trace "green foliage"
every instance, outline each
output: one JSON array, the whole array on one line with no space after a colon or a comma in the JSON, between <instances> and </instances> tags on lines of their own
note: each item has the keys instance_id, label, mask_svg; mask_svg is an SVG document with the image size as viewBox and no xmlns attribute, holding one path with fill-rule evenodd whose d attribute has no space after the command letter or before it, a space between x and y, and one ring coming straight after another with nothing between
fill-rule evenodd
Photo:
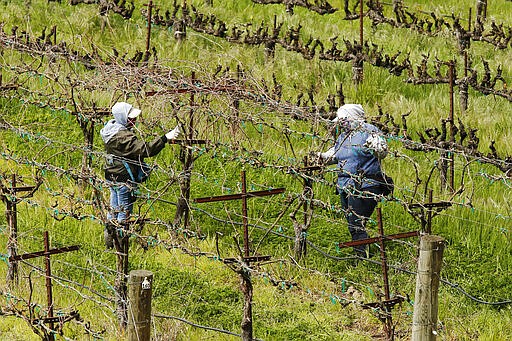
<instances>
[{"instance_id":1,"label":"green foliage","mask_svg":"<svg viewBox=\"0 0 512 341\"><path fill-rule=\"evenodd\" d=\"M233 121L233 103L221 96L198 94L196 112L198 133L219 145L202 153L193 166L191 198L239 193L241 189L240 171L245 169L250 191L286 187L286 194L264 199L250 198L248 204L251 241L259 254L272 256L270 264L262 265L254 275L254 336L266 340L371 340L382 336L382 325L371 311L363 310L358 303L377 301L384 293L378 254L371 261L355 264L344 259L352 254L337 244L350 238L334 189L335 171L327 171L315 185L315 198L327 204L325 208L315 208L312 227L307 231L308 255L300 261L293 259L294 229L288 213L298 205L296 200L288 207L283 203L302 192L303 181L286 168L301 167L304 155L328 148L328 130L320 120L299 121L265 107L265 103L239 102L240 120ZM447 240L441 277L455 286L440 285L439 335L446 340L504 340L512 338L511 306L478 304L467 295L489 303L510 299L511 281L510 180L492 180L504 174L494 167L455 156L457 186L464 180L463 191L455 196L439 190L438 151L420 152L404 149L400 136L389 136L391 152L383 164L397 185L394 200L380 202L387 234L420 229L420 224L404 207L406 203L426 202L428 188L435 188L435 201L452 200L457 204L433 216L433 231ZM171 146L150 161L158 166L142 189L135 211L163 224L146 224L143 234L153 238L146 252L133 237L130 250L130 269L147 268L154 272L153 311L203 325L239 333L243 302L238 276L217 258L239 256L234 240L242 244L240 201L192 205L189 230L171 225L180 191L173 174L181 170L179 146ZM365 64L363 84L352 84L352 64L309 59L278 47L273 58L267 57L262 46L237 45L190 29L184 42L175 41L172 28L152 26L151 44L157 51L160 63L186 75L196 70L200 79L219 66L234 71L240 65L256 85L277 83L282 86L283 102L295 103L299 93L314 92L317 104L325 107L327 94L334 94L342 84L346 102L363 103L369 118L376 118L379 107L398 123L408 113L408 132L412 140L447 117L450 103L446 85L412 85L385 70ZM42 249L42 231L50 230L52 247L80 244L82 250L52 257L53 273L74 283L56 280L56 307L77 307L82 317L108 341L125 337L116 326L114 295L116 254L103 251L102 211L92 203L96 196L91 186L79 186L73 174L45 169L39 173L44 181L38 193L18 205L20 253ZM52 110L44 104L62 105L67 89L50 97L43 92L55 81L34 73L15 73L14 66L47 64L47 72L78 75L85 81L102 71L90 70L79 62L66 64L30 56L5 46L0 47L2 85L17 80L26 86L15 95L3 90L0 99L0 125L7 121L12 127L0 129L0 171L2 184L12 172L28 180L43 164L76 171L82 167L84 138L74 108ZM112 12L100 17L97 5L71 5L65 1L28 0L24 1L0 1L2 29L7 33L15 25L35 37L57 24L57 42L64 41L73 50L111 55L115 50L130 57L145 48L147 23L140 10L146 1L136 1L133 17L127 20ZM323 16L296 6L294 16L286 13L283 5L259 5L251 1L214 1L211 7L203 0L188 1L201 12L214 15L231 26L272 27L274 18L287 29L301 26L300 39L318 38L325 43L335 36L352 41L358 40L358 21L342 20L343 13ZM93 84L98 88L76 95L82 102L105 106L121 97L144 108L144 122L137 127L145 139L157 138L178 121L188 120L190 96L181 94L163 99L140 96L146 88L124 94L112 84ZM384 25L373 27L365 20L365 37L389 55L409 56L418 66L425 52L442 60L452 59L463 65L452 32L432 37ZM469 108L463 116L456 107L456 117L478 132L484 156L492 140L500 157L511 151L510 102L470 90ZM417 250L415 240L386 243L392 294L414 295ZM163 339L190 340L210 339L231 340L237 337L200 329L175 320L154 319L156 332ZM511 79L510 49L497 50L482 42L473 42L470 51L474 68L481 71L485 59L493 71L501 64L506 82ZM0 335L8 340L37 340L24 320L1 316ZM468 8L465 2L416 1L409 10L466 15ZM398 338L409 339L412 303L405 302L393 312ZM107 117L96 121L91 173L101 175L103 146L98 132ZM45 307L45 276L33 275L33 303ZM512 24L502 2L489 2L488 11L497 22ZM26 298L31 294L27 279L33 268L21 265L22 283L13 294ZM80 325L66 324L63 335L76 340L88 339ZM8 243L7 219L0 216L1 246ZM368 225L370 236L378 235L375 215ZM170 0L157 3L162 13L173 5ZM108 196L107 188L98 186L104 201ZM332 5L341 9L343 1L332 1ZM31 263L43 268L42 258ZM20 157L11 161L5 155ZM0 271L5 278L6 266Z\"/></svg>"}]
</instances>

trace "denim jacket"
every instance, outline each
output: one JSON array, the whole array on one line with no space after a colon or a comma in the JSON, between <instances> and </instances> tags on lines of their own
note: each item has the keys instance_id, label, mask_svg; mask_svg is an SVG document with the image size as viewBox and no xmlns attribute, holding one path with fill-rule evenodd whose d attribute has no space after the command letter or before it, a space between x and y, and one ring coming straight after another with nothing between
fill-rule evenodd
<instances>
[{"instance_id":1,"label":"denim jacket","mask_svg":"<svg viewBox=\"0 0 512 341\"><path fill-rule=\"evenodd\" d=\"M381 173L381 166L378 157L374 155L371 149L364 146L371 133L381 133L378 128L368 123L361 123L357 130L345 131L339 135L334 146L333 162L336 162L338 166L338 180L337 185L340 190L348 186L352 186L359 189L364 189L372 186L379 185L379 182L369 177L378 177Z\"/></svg>"}]
</instances>

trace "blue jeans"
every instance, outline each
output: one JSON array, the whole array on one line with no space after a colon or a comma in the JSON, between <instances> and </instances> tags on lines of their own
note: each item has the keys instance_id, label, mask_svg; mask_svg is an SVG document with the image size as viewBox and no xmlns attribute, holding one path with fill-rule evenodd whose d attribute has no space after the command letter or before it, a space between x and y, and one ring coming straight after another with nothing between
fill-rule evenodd
<instances>
[{"instance_id":1,"label":"blue jeans","mask_svg":"<svg viewBox=\"0 0 512 341\"><path fill-rule=\"evenodd\" d=\"M135 201L132 192L134 188L126 185L120 184L110 184L110 205L107 217L108 221L115 220L121 223L127 219L130 215L132 213L134 201Z\"/></svg>"},{"instance_id":2,"label":"blue jeans","mask_svg":"<svg viewBox=\"0 0 512 341\"><path fill-rule=\"evenodd\" d=\"M384 192L381 186L371 186L361 190L357 190L353 188L343 189L340 192L341 205L344 211L348 224L348 228L353 241L369 238L365 228L367 220L370 218L378 202L377 198L371 194L380 195ZM355 252L361 256L365 256L369 245L359 245L354 247Z\"/></svg>"}]
</instances>

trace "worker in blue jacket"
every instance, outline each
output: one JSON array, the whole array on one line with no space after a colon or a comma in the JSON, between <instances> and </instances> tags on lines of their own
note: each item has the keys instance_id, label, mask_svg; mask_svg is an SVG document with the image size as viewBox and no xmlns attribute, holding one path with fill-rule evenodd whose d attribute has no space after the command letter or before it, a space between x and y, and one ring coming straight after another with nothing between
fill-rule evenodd
<instances>
[{"instance_id":1,"label":"worker in blue jacket","mask_svg":"<svg viewBox=\"0 0 512 341\"><path fill-rule=\"evenodd\" d=\"M318 154L322 161L331 164L337 164L338 170L337 191L340 196L341 202L348 224L349 231L353 241L369 238L365 227L367 221L371 216L381 196L385 194L387 189L381 167L381 159L385 157L388 149L386 141L382 136L381 131L375 126L365 122L365 113L362 106L358 104L345 104L338 109L336 117L333 121L339 134L333 147L326 151ZM359 245L354 247L357 256L368 257L368 245Z\"/></svg>"}]
</instances>

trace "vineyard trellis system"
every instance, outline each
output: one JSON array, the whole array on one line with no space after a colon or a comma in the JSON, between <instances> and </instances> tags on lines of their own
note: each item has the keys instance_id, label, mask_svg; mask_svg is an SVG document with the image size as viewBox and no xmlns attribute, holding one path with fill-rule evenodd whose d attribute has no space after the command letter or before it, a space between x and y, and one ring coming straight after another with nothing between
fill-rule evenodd
<instances>
[{"instance_id":1,"label":"vineyard trellis system","mask_svg":"<svg viewBox=\"0 0 512 341\"><path fill-rule=\"evenodd\" d=\"M246 105L265 106L264 112L276 111L290 117L320 124L328 119L334 107L344 102L343 94L329 95L330 102L326 109L317 106L313 93L299 95L294 106L292 100L283 100L278 90L279 84L273 84L274 92L269 92L270 85L258 84L248 77L248 73L239 71L236 78L219 72L213 74L204 72L202 77L179 75L171 79L168 74L177 74L159 64L154 49L152 55L154 59L149 66L150 56L138 52L132 59L121 57L116 53L112 56L100 57L97 50L83 55L67 49L65 43L56 44L56 27L50 35L35 40L26 33L19 36L15 28L9 36L2 31L0 39L2 48L28 55L41 56L48 64L1 65L0 86L3 100L22 102L22 106L43 108L57 115L70 115L77 120L84 137L84 144L66 143L67 152L83 154L81 169L70 165L66 168L38 158L41 150L64 145L58 139L47 137L38 131L30 131L0 117L0 129L34 145L33 156L20 155L7 149L1 154L3 159L26 169L36 169L39 174L50 172L63 176L60 181L73 183L78 180L94 189L95 197L90 201L53 190L45 181L46 191L53 197L67 197L69 203L61 202L53 207L26 196L18 197L11 192L10 202L22 202L45 209L56 219L67 217L80 220L87 218L102 222L104 209L107 205L99 195L108 183L94 174L95 161L105 154L96 150L93 143L94 129L109 113L108 107L101 107L85 95L97 91L112 91L116 79L125 78L113 89L120 96L133 94L141 100L151 99L156 107L169 101L173 107L173 119L182 121L189 133L182 146L182 153L187 152L189 157L180 159L184 167L184 173L176 175L165 166L157 166L157 174L168 179L169 184L191 177L192 153L220 155L220 160L235 161L244 166L256 169L272 169L307 181L304 193L288 193L282 212L286 211L297 198L301 200L294 214L302 207L306 226L319 215L313 215L313 207L328 211L341 211L337 206L309 196L307 192L313 182L330 188L333 184L323 178L330 170L315 168L318 173L312 173L308 161L303 168L293 148L292 138L309 136L323 145L329 142L329 138L321 138L317 132L306 133L275 125L258 116L240 117L238 107L242 101ZM511 156L499 157L492 142L488 155L478 151L479 143L476 129L469 129L459 120L459 125L451 136L447 132L447 120L442 120L440 128L435 127L418 134L420 142L411 140L407 127L406 115L402 116L402 123L398 124L381 109L374 120L387 135L389 140L398 142L412 151L448 153L469 159L462 167L462 175L470 163L476 161L493 165L504 173L502 177L489 174L482 175L508 183L512 160ZM292 152L292 157L271 160L262 152L241 147L233 135L231 144L217 137L210 139L194 139L206 134L214 124L231 127L235 121L243 128L249 125L256 128L263 127L282 136ZM400 64L395 62L400 53L391 57L380 52L379 48L367 43L362 47L345 41L347 52L343 55L332 40L333 46L327 54L335 61L352 61L351 56L356 51L364 51L365 61L388 68L399 75L405 70L414 75L411 61L406 59ZM417 195L422 178L416 173L415 186L409 201L394 197L391 202L399 204L421 223L422 229L430 225L433 204L431 194L428 203L418 202ZM477 82L477 73L474 69L468 82L474 89L483 93L491 93L512 101L510 90L495 90L497 80L504 82L500 68L492 78L488 64L485 68L481 83ZM288 37L281 40L277 39L281 25L274 25L273 38L256 44L259 33L251 36L256 45L274 46L278 44L292 51L306 51L312 58L319 43L312 50L298 41L300 29L290 31ZM429 57L425 56L415 78L411 76L407 81L415 84L426 83L449 83L449 77L441 73L441 66L447 66L452 62L436 61L435 78L426 71ZM276 221L265 226L223 219L215 214L184 203L191 209L206 214L226 224L256 227L273 234L321 249L311 242L273 232L282 214ZM215 255L187 250L184 246L130 229L127 235L146 241L148 246L160 245L167 249L179 248L185 253L217 259ZM62 70L44 69L54 63L56 58L68 63L81 63L88 69L94 69L97 74L85 80L70 73L63 77ZM301 286L292 280L275 279L271 274L249 267L243 267L244 273L266 277L273 285L289 288ZM201 110L193 96L201 97L201 103L213 103L205 97L211 96L225 104L225 111L221 114L213 110ZM187 218L181 226L158 220L146 220L146 224L162 225L177 234L190 233ZM150 204L161 199L166 187L153 192L148 188L142 188L155 195L146 195L144 202ZM200 15L192 10L197 18L183 17L187 27L204 28L204 23L199 20ZM231 42L242 42L242 33L233 29L233 36L225 38ZM207 115L205 121L197 123L191 119L198 110ZM175 96L189 93L191 100L188 105ZM450 201L449 205L471 208L471 203ZM457 285L447 281L441 281L473 298ZM479 301L488 304L510 304L509 299L498 302ZM407 159L405 155L393 151L393 157ZM108 269L117 276L123 275L124 271ZM86 213L84 207L92 207L95 214ZM16 188L16 181L11 179L8 188ZM161 128L165 123L151 122L156 128ZM459 143L450 139L459 133ZM290 215L293 225L297 224L295 215ZM181 189L181 198L190 199ZM37 88L44 82L46 86L44 90ZM418 167L414 161L409 160L414 169ZM9 181L9 176L2 175L1 179ZM425 185L425 193L429 184L430 176ZM244 213L240 217L244 220L248 214ZM340 299L333 293L333 300ZM224 186L215 189L225 191ZM417 214L416 208L423 210Z\"/></svg>"}]
</instances>

